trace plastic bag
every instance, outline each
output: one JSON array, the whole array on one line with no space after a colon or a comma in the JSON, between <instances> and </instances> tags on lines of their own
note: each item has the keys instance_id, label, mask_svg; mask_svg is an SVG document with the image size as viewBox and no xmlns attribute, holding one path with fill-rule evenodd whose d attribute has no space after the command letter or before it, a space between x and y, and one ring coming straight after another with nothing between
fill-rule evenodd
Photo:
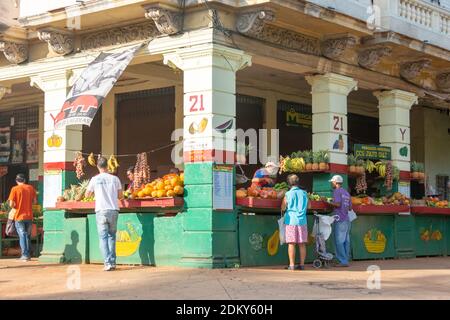
<instances>
[{"instance_id":1,"label":"plastic bag","mask_svg":"<svg viewBox=\"0 0 450 320\"><path fill-rule=\"evenodd\" d=\"M285 244L286 242L285 233L285 229L284 216L280 216L282 217L278 219L279 230L280 244L281 245Z\"/></svg>"},{"instance_id":2,"label":"plastic bag","mask_svg":"<svg viewBox=\"0 0 450 320\"><path fill-rule=\"evenodd\" d=\"M348 213L349 221L351 222L355 220L356 218L357 220L357 216L354 210L352 209L353 210L349 210Z\"/></svg>"},{"instance_id":3,"label":"plastic bag","mask_svg":"<svg viewBox=\"0 0 450 320\"><path fill-rule=\"evenodd\" d=\"M8 214L8 217L6 225L5 232L6 236L13 237L18 237L17 231L15 225L14 216L15 218L16 209L12 208Z\"/></svg>"}]
</instances>

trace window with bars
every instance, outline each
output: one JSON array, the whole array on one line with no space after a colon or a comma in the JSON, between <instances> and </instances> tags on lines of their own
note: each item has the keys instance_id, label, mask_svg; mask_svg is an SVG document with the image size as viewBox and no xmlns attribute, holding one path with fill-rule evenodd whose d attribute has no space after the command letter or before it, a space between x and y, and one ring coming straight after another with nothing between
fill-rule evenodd
<instances>
[{"instance_id":1,"label":"window with bars","mask_svg":"<svg viewBox=\"0 0 450 320\"><path fill-rule=\"evenodd\" d=\"M436 181L437 193L441 195L442 199L444 199L448 200L449 198L449 190L448 188L449 176L445 175L437 175L436 177Z\"/></svg>"},{"instance_id":2,"label":"window with bars","mask_svg":"<svg viewBox=\"0 0 450 320\"><path fill-rule=\"evenodd\" d=\"M1 112L0 113L0 127L10 127L11 133L11 146L15 141L19 141L23 142L24 147L27 136L27 129L37 129L39 126L39 107L31 107L27 108L24 108Z\"/></svg>"}]
</instances>

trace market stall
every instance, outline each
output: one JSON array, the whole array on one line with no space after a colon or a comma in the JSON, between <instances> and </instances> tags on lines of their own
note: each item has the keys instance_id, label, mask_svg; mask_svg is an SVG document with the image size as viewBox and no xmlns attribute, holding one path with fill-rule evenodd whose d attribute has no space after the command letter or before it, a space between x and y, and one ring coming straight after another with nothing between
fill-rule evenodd
<instances>
[{"instance_id":1,"label":"market stall","mask_svg":"<svg viewBox=\"0 0 450 320\"><path fill-rule=\"evenodd\" d=\"M184 191L183 185L184 174L172 173L150 181L149 168L145 152L137 156L134 174L133 187L123 192L124 199L119 201L120 208L116 238L116 250L119 264L170 265L176 265L180 258L180 248L182 232L182 220L181 213L184 207L183 195ZM57 200L54 208L47 208L44 215L45 240L41 260L58 258L60 262L73 263L102 263L103 259L100 250L94 209L95 205L95 198L87 198L86 191L89 181L86 176L84 169L87 164L95 166L97 162L91 153L85 161L83 154L78 153L74 163L77 170L77 179L85 178L80 183L70 185ZM118 166L117 159L112 155L108 162L109 172L116 173Z\"/></svg>"}]
</instances>

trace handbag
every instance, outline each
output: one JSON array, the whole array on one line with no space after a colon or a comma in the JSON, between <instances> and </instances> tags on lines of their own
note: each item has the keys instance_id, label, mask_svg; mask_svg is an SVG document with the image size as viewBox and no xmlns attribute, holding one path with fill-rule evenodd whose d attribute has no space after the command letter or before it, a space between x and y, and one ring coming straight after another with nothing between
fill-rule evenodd
<instances>
[{"instance_id":1,"label":"handbag","mask_svg":"<svg viewBox=\"0 0 450 320\"><path fill-rule=\"evenodd\" d=\"M349 221L351 222L357 219L357 216L354 210L352 209L348 211L348 213Z\"/></svg>"},{"instance_id":2,"label":"handbag","mask_svg":"<svg viewBox=\"0 0 450 320\"><path fill-rule=\"evenodd\" d=\"M10 237L18 237L17 230L16 231L14 216L15 218L16 209L12 208L9 212L6 226L5 230L5 234Z\"/></svg>"},{"instance_id":3,"label":"handbag","mask_svg":"<svg viewBox=\"0 0 450 320\"><path fill-rule=\"evenodd\" d=\"M280 245L282 245L286 243L285 232L285 225L284 221L285 219L283 215L283 213L279 219L278 218L279 231Z\"/></svg>"}]
</instances>

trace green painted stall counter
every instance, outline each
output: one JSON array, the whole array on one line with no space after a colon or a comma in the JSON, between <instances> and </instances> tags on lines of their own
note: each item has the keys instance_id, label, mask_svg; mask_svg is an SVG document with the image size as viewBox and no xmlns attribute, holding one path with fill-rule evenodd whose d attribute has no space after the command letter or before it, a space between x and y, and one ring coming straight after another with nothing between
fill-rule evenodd
<instances>
[{"instance_id":1,"label":"green painted stall counter","mask_svg":"<svg viewBox=\"0 0 450 320\"><path fill-rule=\"evenodd\" d=\"M178 265L181 257L182 237L182 215L170 216L160 216L156 213L147 212L145 213L120 213L118 220L116 244L117 264L142 265ZM99 246L99 240L96 225L96 219L95 214L88 214L89 243L88 248L90 263L103 263L103 258Z\"/></svg>"},{"instance_id":2,"label":"green painted stall counter","mask_svg":"<svg viewBox=\"0 0 450 320\"><path fill-rule=\"evenodd\" d=\"M353 260L379 259L392 258L396 256L394 241L394 215L358 215L358 218L352 223L351 236L351 240L352 256Z\"/></svg>"},{"instance_id":3,"label":"green painted stall counter","mask_svg":"<svg viewBox=\"0 0 450 320\"><path fill-rule=\"evenodd\" d=\"M239 230L239 250L241 265L246 267L255 266L275 266L286 265L289 263L286 244L279 245L278 222L280 214L239 214L238 218ZM308 239L306 263L311 263L316 258L315 249L315 242L311 234L314 222L312 215L308 214L307 218L308 222L308 229L309 235ZM334 253L334 247L331 235L327 242L327 248L328 252ZM299 263L299 254L297 248L296 255L296 263Z\"/></svg>"},{"instance_id":4,"label":"green painted stall counter","mask_svg":"<svg viewBox=\"0 0 450 320\"><path fill-rule=\"evenodd\" d=\"M442 256L447 254L446 241L447 235L446 230L446 220L449 219L445 216L427 215L415 215L415 234L416 256Z\"/></svg>"}]
</instances>

